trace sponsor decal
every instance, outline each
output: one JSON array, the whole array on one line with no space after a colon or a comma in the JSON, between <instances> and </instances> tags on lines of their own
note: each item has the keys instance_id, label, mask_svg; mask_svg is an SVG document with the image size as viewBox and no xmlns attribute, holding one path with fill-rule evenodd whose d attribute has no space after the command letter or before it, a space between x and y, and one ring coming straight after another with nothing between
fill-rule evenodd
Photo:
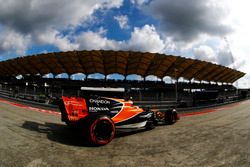
<instances>
[{"instance_id":1,"label":"sponsor decal","mask_svg":"<svg viewBox=\"0 0 250 167\"><path fill-rule=\"evenodd\" d=\"M94 112L105 111L109 111L109 108L105 107L89 107L89 112Z\"/></svg>"},{"instance_id":2,"label":"sponsor decal","mask_svg":"<svg viewBox=\"0 0 250 167\"><path fill-rule=\"evenodd\" d=\"M74 101L67 101L63 103L65 104L65 106L73 105L74 106L85 106L82 104L80 104Z\"/></svg>"},{"instance_id":3,"label":"sponsor decal","mask_svg":"<svg viewBox=\"0 0 250 167\"><path fill-rule=\"evenodd\" d=\"M90 104L91 103L94 103L98 105L99 107L99 104L110 104L110 101L103 99L89 99Z\"/></svg>"}]
</instances>

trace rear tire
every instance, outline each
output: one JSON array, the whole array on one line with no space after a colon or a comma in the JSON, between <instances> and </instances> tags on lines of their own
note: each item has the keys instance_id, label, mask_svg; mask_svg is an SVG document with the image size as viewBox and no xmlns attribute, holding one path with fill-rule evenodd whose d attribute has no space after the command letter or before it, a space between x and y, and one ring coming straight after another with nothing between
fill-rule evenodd
<instances>
[{"instance_id":1,"label":"rear tire","mask_svg":"<svg viewBox=\"0 0 250 167\"><path fill-rule=\"evenodd\" d=\"M90 118L89 120L88 129L88 138L91 144L96 145L98 146L107 144L110 142L111 142L115 135L115 126L113 122L108 116L103 116L95 116L94 118Z\"/></svg>"}]
</instances>

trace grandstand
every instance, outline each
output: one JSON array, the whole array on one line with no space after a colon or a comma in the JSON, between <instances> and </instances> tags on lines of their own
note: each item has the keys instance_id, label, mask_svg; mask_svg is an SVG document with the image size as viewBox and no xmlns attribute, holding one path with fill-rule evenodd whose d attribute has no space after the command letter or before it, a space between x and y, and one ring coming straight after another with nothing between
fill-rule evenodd
<instances>
[{"instance_id":1,"label":"grandstand","mask_svg":"<svg viewBox=\"0 0 250 167\"><path fill-rule=\"evenodd\" d=\"M35 55L11 59L6 61L0 62L0 95L2 96L39 102L40 103L47 103L56 104L56 102L62 95L73 96L82 96L84 93L80 87L100 87L125 88L126 94L102 93L102 95L124 97L132 96L135 102L141 105L159 105L163 106L170 102L175 102L180 107L189 107L213 104L236 100L249 97L249 90L238 90L231 84L245 75L245 73L226 67L203 61L184 58L177 56L152 53L146 53L126 51L73 51L69 52L63 52ZM69 77L80 72L87 77L83 80L73 80ZM108 79L107 75L116 73L124 76L123 80ZM143 80L127 80L127 75L136 74L141 76ZM104 79L92 79L87 76L97 73L104 75ZM158 81L149 81L144 78L150 75L158 77ZM164 82L163 78L167 76L171 77L173 82L169 83ZM55 76L64 73L68 74L68 78L59 78ZM51 74L52 78L45 78L45 74ZM180 78L184 78L186 82L180 82Z\"/></svg>"}]
</instances>

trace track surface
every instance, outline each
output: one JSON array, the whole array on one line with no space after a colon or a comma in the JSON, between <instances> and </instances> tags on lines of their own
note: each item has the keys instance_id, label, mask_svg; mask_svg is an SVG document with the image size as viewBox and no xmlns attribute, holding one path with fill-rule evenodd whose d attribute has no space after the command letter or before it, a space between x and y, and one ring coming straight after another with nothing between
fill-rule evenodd
<instances>
[{"instance_id":1,"label":"track surface","mask_svg":"<svg viewBox=\"0 0 250 167\"><path fill-rule=\"evenodd\" d=\"M112 142L105 146L99 147L92 147L84 146L78 136L64 125L60 120L60 116L48 113L39 112L26 108L19 107L0 102L0 167L11 166L25 166L29 167L38 166L82 166L86 167L91 166L118 166L171 166L200 166L222 166L229 167L250 166L250 100L229 106L220 108L213 112L200 115L184 116L177 124L168 126L159 126L150 131L144 131L139 133L129 134L115 138Z\"/></svg>"}]
</instances>

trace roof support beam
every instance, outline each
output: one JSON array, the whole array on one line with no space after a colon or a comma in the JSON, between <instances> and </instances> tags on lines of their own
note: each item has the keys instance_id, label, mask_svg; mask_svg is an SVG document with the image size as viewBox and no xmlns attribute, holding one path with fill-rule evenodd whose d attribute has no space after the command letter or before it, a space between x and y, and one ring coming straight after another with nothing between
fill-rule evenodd
<instances>
[{"instance_id":1,"label":"roof support beam","mask_svg":"<svg viewBox=\"0 0 250 167\"><path fill-rule=\"evenodd\" d=\"M154 64L154 60L156 56L155 55L153 59L152 59L145 72L145 75L143 77L149 76L148 75L148 71L149 73L150 67Z\"/></svg>"},{"instance_id":2,"label":"roof support beam","mask_svg":"<svg viewBox=\"0 0 250 167\"><path fill-rule=\"evenodd\" d=\"M168 76L166 74L170 72L171 71L176 69L176 66L180 63L176 63L182 58L178 57L177 57L175 61L171 63L171 66L170 64L169 69L168 67L164 73L163 77ZM176 77L174 73L171 77L175 77ZM176 79L177 78L175 78L175 79Z\"/></svg>"},{"instance_id":3,"label":"roof support beam","mask_svg":"<svg viewBox=\"0 0 250 167\"><path fill-rule=\"evenodd\" d=\"M214 81L214 78L220 74L224 71L225 71L225 69L221 69L220 66L217 71L212 74L211 74L204 80Z\"/></svg>"},{"instance_id":4,"label":"roof support beam","mask_svg":"<svg viewBox=\"0 0 250 167\"><path fill-rule=\"evenodd\" d=\"M235 74L231 75L229 75L224 77L223 80L224 82L231 83L227 81L229 81L229 80L235 77Z\"/></svg>"},{"instance_id":5,"label":"roof support beam","mask_svg":"<svg viewBox=\"0 0 250 167\"><path fill-rule=\"evenodd\" d=\"M191 69L198 63L194 61L194 62L187 67L177 76L178 78L182 76L183 76L191 70L189 69Z\"/></svg>"},{"instance_id":6,"label":"roof support beam","mask_svg":"<svg viewBox=\"0 0 250 167\"><path fill-rule=\"evenodd\" d=\"M83 69L83 72L86 76L86 71L85 67L80 58L80 56L77 51L74 51L78 59L79 63L80 64L82 69Z\"/></svg>"},{"instance_id":7,"label":"roof support beam","mask_svg":"<svg viewBox=\"0 0 250 167\"><path fill-rule=\"evenodd\" d=\"M20 61L20 58L18 58L17 61L13 62L15 61L10 61L10 64L12 64L12 67L11 68L17 69L18 72L21 71L25 73L19 73L23 75L25 74L29 74L29 70L25 68L27 67L22 65L23 66L19 66L21 65L19 61Z\"/></svg>"},{"instance_id":8,"label":"roof support beam","mask_svg":"<svg viewBox=\"0 0 250 167\"><path fill-rule=\"evenodd\" d=\"M214 81L217 82L222 82L220 81L224 82L224 80L222 80L224 77L231 73L231 70L230 70L226 68L223 72L214 78Z\"/></svg>"},{"instance_id":9,"label":"roof support beam","mask_svg":"<svg viewBox=\"0 0 250 167\"><path fill-rule=\"evenodd\" d=\"M231 83L233 83L239 79L240 78L244 76L246 74L243 73L241 74L238 75L238 76L231 80Z\"/></svg>"},{"instance_id":10,"label":"roof support beam","mask_svg":"<svg viewBox=\"0 0 250 167\"><path fill-rule=\"evenodd\" d=\"M5 74L9 75L13 75L11 73L11 70L9 70L9 67L4 63L2 63L1 66L1 70L3 70ZM3 73L0 74L1 76L2 74Z\"/></svg>"},{"instance_id":11,"label":"roof support beam","mask_svg":"<svg viewBox=\"0 0 250 167\"><path fill-rule=\"evenodd\" d=\"M200 71L204 71L209 65L209 63L205 62L203 67L200 68L196 70L196 72L189 78L190 80L194 78L195 80L196 78L200 73Z\"/></svg>"},{"instance_id":12,"label":"roof support beam","mask_svg":"<svg viewBox=\"0 0 250 167\"><path fill-rule=\"evenodd\" d=\"M27 63L31 66L29 67L33 67L36 71L38 71L39 74L41 74L41 72L39 68L37 68L37 66L33 64L32 63L29 58L25 59L27 60ZM34 75L35 75L35 74L34 73Z\"/></svg>"},{"instance_id":13,"label":"roof support beam","mask_svg":"<svg viewBox=\"0 0 250 167\"><path fill-rule=\"evenodd\" d=\"M53 55L54 56L55 56L58 62L59 65L60 63L60 66L64 69L61 71L65 71L66 74L67 72L67 75L70 75L67 70L65 66L60 59L54 52ZM40 61L45 64L47 64L45 62L40 59ZM53 71L52 68L51 70L49 66L49 70L52 71Z\"/></svg>"}]
</instances>

